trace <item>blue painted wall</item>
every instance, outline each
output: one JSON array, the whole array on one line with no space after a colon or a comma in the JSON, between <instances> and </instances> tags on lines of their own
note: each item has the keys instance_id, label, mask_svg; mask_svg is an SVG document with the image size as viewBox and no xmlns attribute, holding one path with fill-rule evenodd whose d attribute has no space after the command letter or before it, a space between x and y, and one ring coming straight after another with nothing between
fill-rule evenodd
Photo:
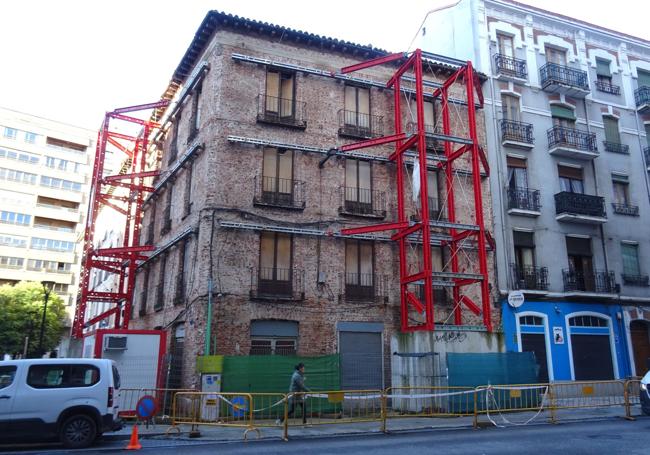
<instances>
[{"instance_id":1,"label":"blue painted wall","mask_svg":"<svg viewBox=\"0 0 650 455\"><path fill-rule=\"evenodd\" d=\"M549 327L550 345L552 359L553 381L564 381L572 379L570 364L568 314L588 311L610 317L613 330L617 363L614 367L616 378L623 378L630 375L629 354L629 348L626 343L622 322L617 318L617 312L621 311L619 306L584 302L579 303L563 301L526 301L521 307L514 309L507 304L506 299L502 303L502 316L507 352L519 352L517 332L516 318L524 312L534 312L546 315ZM553 339L553 327L563 327L564 344L556 344ZM591 331L595 333L604 330L596 328L585 328L587 332ZM583 328L574 328L574 332L585 332ZM531 328L527 333L532 333L536 331Z\"/></svg>"}]
</instances>

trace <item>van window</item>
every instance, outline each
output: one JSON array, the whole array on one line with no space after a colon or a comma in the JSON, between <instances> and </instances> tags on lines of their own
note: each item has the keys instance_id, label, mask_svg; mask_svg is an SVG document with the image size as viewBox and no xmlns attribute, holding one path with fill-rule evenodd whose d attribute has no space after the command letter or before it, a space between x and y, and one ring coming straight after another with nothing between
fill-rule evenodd
<instances>
[{"instance_id":1,"label":"van window","mask_svg":"<svg viewBox=\"0 0 650 455\"><path fill-rule=\"evenodd\" d=\"M121 389L120 376L118 369L113 365L112 366L113 378L114 388L117 389Z\"/></svg>"},{"instance_id":2,"label":"van window","mask_svg":"<svg viewBox=\"0 0 650 455\"><path fill-rule=\"evenodd\" d=\"M15 366L0 366L0 390L11 385L15 376L17 367Z\"/></svg>"},{"instance_id":3,"label":"van window","mask_svg":"<svg viewBox=\"0 0 650 455\"><path fill-rule=\"evenodd\" d=\"M33 365L29 367L28 373L27 384L34 388L59 388L88 387L98 383L100 379L100 372L98 368L92 365L76 364L61 364L49 365Z\"/></svg>"}]
</instances>

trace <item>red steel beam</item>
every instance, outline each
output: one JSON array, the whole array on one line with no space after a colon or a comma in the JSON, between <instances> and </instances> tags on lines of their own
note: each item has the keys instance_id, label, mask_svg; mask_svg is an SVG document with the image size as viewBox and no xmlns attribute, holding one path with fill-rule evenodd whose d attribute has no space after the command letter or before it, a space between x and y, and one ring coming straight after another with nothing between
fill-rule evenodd
<instances>
[{"instance_id":1,"label":"red steel beam","mask_svg":"<svg viewBox=\"0 0 650 455\"><path fill-rule=\"evenodd\" d=\"M154 170L156 171L150 171L127 174L108 176L103 179L104 182L109 182L130 179L137 178L154 177L160 175L160 171Z\"/></svg>"},{"instance_id":2,"label":"red steel beam","mask_svg":"<svg viewBox=\"0 0 650 455\"><path fill-rule=\"evenodd\" d=\"M397 53L391 54L373 59L360 63L341 68L340 73L345 74L380 65L393 62L407 57L407 53L401 52L403 53Z\"/></svg>"},{"instance_id":3,"label":"red steel beam","mask_svg":"<svg viewBox=\"0 0 650 455\"><path fill-rule=\"evenodd\" d=\"M394 142L408 138L409 136L404 133L400 133L398 134L390 135L358 142L341 146L339 150L343 152L351 151L366 148L372 147Z\"/></svg>"},{"instance_id":4,"label":"red steel beam","mask_svg":"<svg viewBox=\"0 0 650 455\"><path fill-rule=\"evenodd\" d=\"M347 228L341 230L341 234L346 235L364 234L383 231L390 230L403 229L409 226L408 222L396 222L394 223L386 223L354 228Z\"/></svg>"},{"instance_id":5,"label":"red steel beam","mask_svg":"<svg viewBox=\"0 0 650 455\"><path fill-rule=\"evenodd\" d=\"M397 147L397 150L389 156L389 160L393 161L397 160L397 157L402 155L406 151L409 149L419 141L418 135L412 135L406 142L401 145Z\"/></svg>"},{"instance_id":6,"label":"red steel beam","mask_svg":"<svg viewBox=\"0 0 650 455\"><path fill-rule=\"evenodd\" d=\"M119 307L114 307L96 316L88 321L86 321L84 325L88 327L89 327L114 314L119 311Z\"/></svg>"},{"instance_id":7,"label":"red steel beam","mask_svg":"<svg viewBox=\"0 0 650 455\"><path fill-rule=\"evenodd\" d=\"M155 109L168 106L170 102L169 100L161 100L156 102L143 104L120 108L113 110L112 113L124 113L138 111L146 110Z\"/></svg>"}]
</instances>

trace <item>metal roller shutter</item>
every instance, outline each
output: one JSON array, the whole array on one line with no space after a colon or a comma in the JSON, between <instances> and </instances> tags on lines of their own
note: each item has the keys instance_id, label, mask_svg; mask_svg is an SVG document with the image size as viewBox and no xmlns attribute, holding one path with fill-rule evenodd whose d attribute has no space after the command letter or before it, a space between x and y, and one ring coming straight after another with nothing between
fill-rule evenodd
<instances>
[{"instance_id":1,"label":"metal roller shutter","mask_svg":"<svg viewBox=\"0 0 650 455\"><path fill-rule=\"evenodd\" d=\"M341 371L341 385L343 390L348 390L383 389L382 351L382 346L381 333L339 331Z\"/></svg>"}]
</instances>

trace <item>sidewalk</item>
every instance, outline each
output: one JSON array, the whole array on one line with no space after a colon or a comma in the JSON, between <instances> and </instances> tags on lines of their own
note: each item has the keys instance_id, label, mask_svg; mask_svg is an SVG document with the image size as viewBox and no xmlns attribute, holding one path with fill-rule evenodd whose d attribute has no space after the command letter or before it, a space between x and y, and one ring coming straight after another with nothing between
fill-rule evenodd
<instances>
[{"instance_id":1,"label":"sidewalk","mask_svg":"<svg viewBox=\"0 0 650 455\"><path fill-rule=\"evenodd\" d=\"M242 442L246 428L203 425L199 427L200 437L190 438L190 426L186 425L179 426L180 433L173 429L166 435L169 425L152 425L138 424L140 439L165 439L181 441L189 440L211 442ZM299 419L291 419L288 431L290 439L316 438L381 433L381 421L344 423L321 424L303 426ZM387 423L387 432L402 432L428 430L473 429L474 417L462 417L432 418L404 417L388 418ZM538 414L534 412L498 413L483 414L479 416L479 428L494 427L490 419L499 426L551 424L551 412L545 410ZM556 423L560 424L581 421L616 419L624 419L625 412L624 407L560 410L555 412ZM274 425L272 421L260 421L258 428L247 433L248 440L281 440L283 436L283 427ZM105 440L128 440L132 430L132 423L128 423L121 431L104 435ZM632 417L642 417L640 407L636 406L632 408Z\"/></svg>"}]
</instances>

